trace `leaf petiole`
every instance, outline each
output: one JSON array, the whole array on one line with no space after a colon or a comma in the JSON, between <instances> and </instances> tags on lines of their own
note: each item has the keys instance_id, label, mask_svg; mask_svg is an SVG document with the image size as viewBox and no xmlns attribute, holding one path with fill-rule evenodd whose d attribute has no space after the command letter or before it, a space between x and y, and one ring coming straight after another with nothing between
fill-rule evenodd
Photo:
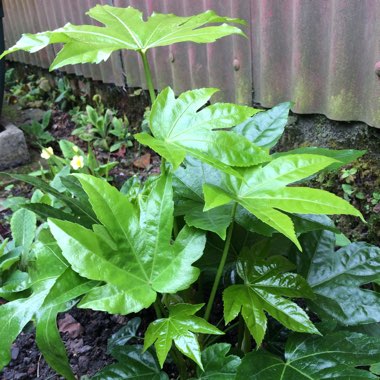
<instances>
[{"instance_id":1,"label":"leaf petiole","mask_svg":"<svg viewBox=\"0 0 380 380\"><path fill-rule=\"evenodd\" d=\"M226 261L230 247L234 224L234 220L236 212L237 204L235 201L231 213L231 223L229 227L225 244L223 251L221 260L218 267L216 275L211 292L207 305L204 318L207 322L209 319L216 294L223 272Z\"/></svg>"}]
</instances>

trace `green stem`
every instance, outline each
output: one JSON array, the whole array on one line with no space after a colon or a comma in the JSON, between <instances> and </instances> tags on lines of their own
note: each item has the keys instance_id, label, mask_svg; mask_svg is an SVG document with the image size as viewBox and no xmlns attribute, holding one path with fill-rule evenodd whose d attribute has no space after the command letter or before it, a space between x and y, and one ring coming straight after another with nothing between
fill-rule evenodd
<instances>
[{"instance_id":1,"label":"green stem","mask_svg":"<svg viewBox=\"0 0 380 380\"><path fill-rule=\"evenodd\" d=\"M145 77L149 92L151 101L152 105L153 104L156 98L150 67L145 51L139 51L141 57L143 62L144 70Z\"/></svg>"},{"instance_id":2,"label":"green stem","mask_svg":"<svg viewBox=\"0 0 380 380\"><path fill-rule=\"evenodd\" d=\"M185 380L188 379L187 367L185 362L180 353L176 347L173 347L171 350L172 357L174 362L178 369L180 377L181 380Z\"/></svg>"},{"instance_id":3,"label":"green stem","mask_svg":"<svg viewBox=\"0 0 380 380\"><path fill-rule=\"evenodd\" d=\"M251 335L247 326L244 321L244 334L241 346L241 351L245 354L251 351Z\"/></svg>"},{"instance_id":4,"label":"green stem","mask_svg":"<svg viewBox=\"0 0 380 380\"><path fill-rule=\"evenodd\" d=\"M153 305L154 305L154 307L156 314L157 318L160 319L162 318L162 314L161 309L159 303L159 299L157 298Z\"/></svg>"},{"instance_id":5,"label":"green stem","mask_svg":"<svg viewBox=\"0 0 380 380\"><path fill-rule=\"evenodd\" d=\"M225 243L223 251L221 260L218 267L216 275L211 292L204 317L205 320L208 321L211 313L216 294L223 272L226 261L230 247L233 230L235 213L236 213L237 203L235 202L232 210L231 217L231 223L228 229L227 237Z\"/></svg>"}]
</instances>

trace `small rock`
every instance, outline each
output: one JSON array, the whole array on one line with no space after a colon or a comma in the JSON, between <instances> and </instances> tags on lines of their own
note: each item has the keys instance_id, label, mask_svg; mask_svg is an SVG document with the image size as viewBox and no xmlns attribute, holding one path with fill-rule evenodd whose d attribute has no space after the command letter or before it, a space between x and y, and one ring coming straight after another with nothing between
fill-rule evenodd
<instances>
[{"instance_id":1,"label":"small rock","mask_svg":"<svg viewBox=\"0 0 380 380\"><path fill-rule=\"evenodd\" d=\"M12 360L16 360L19 354L20 350L17 346L13 346L11 349L11 358Z\"/></svg>"},{"instance_id":2,"label":"small rock","mask_svg":"<svg viewBox=\"0 0 380 380\"><path fill-rule=\"evenodd\" d=\"M66 313L64 318L59 320L58 323L59 331L63 333L67 333L68 334L70 338L76 338L83 333L83 328L80 323L75 320L70 314Z\"/></svg>"},{"instance_id":3,"label":"small rock","mask_svg":"<svg viewBox=\"0 0 380 380\"><path fill-rule=\"evenodd\" d=\"M134 166L138 168L145 169L150 165L151 155L150 153L147 153L142 156L136 159L133 163Z\"/></svg>"}]
</instances>

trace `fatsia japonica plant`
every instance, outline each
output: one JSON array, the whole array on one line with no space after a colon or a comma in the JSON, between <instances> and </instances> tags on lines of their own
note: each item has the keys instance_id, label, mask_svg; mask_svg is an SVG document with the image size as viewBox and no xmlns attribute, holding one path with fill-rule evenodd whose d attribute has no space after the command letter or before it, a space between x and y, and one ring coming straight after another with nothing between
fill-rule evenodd
<instances>
[{"instance_id":1,"label":"fatsia japonica plant","mask_svg":"<svg viewBox=\"0 0 380 380\"><path fill-rule=\"evenodd\" d=\"M51 44L62 43L63 47L52 64L51 70L70 64L98 63L120 49L133 50L141 56L152 104L149 120L150 132L137 133L134 138L161 155L161 175L148 178L145 183L130 178L119 190L102 179L83 174L70 176L61 181L70 195L59 193L50 186L27 176L19 177L61 200L64 210L36 203L27 207L46 220L28 247L28 263L20 268L17 254L4 244L0 248L0 295L8 301L0 307L0 366L6 366L10 359L10 346L29 321L35 323L37 344L48 363L67 379L74 379L56 324L57 314L76 307L126 315L150 308L156 317L149 325L142 340L138 337L140 318L134 318L110 340L109 352L118 360L96 375L93 379L168 379L167 364L176 366L180 379L375 379L380 360L380 340L373 336L377 330L369 327L380 321L380 294L362 286L380 279L380 249L364 243L351 243L336 251L335 238L340 232L326 215L347 214L362 218L361 213L344 200L326 191L306 187L302 182L321 171L333 170L360 156L365 152L305 148L284 153L270 153L284 132L291 103L283 103L267 111L229 103L209 103L217 88L200 88L176 95L169 86L156 95L149 65L148 51L152 48L183 42L208 43L232 34L245 35L235 24L245 24L242 20L219 16L211 11L188 17L154 13L145 21L138 9L97 6L89 10L88 15L105 26L67 24L53 31L25 35L2 56L21 49L33 53ZM17 278L24 278L23 286L18 286Z\"/></svg>"}]
</instances>

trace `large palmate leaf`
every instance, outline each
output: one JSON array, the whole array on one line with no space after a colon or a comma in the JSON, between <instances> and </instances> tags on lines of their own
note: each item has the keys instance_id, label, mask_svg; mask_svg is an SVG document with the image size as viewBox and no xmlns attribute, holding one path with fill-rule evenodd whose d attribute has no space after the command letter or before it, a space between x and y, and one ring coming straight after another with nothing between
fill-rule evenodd
<instances>
[{"instance_id":1,"label":"large palmate leaf","mask_svg":"<svg viewBox=\"0 0 380 380\"><path fill-rule=\"evenodd\" d=\"M258 146L265 148L272 148L280 138L288 121L288 116L291 105L290 101L285 103L282 103L265 112L261 112L248 119L234 128L233 131L242 135Z\"/></svg>"},{"instance_id":2,"label":"large palmate leaf","mask_svg":"<svg viewBox=\"0 0 380 380\"><path fill-rule=\"evenodd\" d=\"M202 308L203 304L196 305L184 304L177 304L169 307L169 317L156 320L149 325L145 335L144 350L154 344L161 367L162 367L174 341L177 348L186 356L194 361L203 369L201 357L201 350L195 333L212 334L220 335L224 333L215 327L202 318L193 315Z\"/></svg>"},{"instance_id":3,"label":"large palmate leaf","mask_svg":"<svg viewBox=\"0 0 380 380\"><path fill-rule=\"evenodd\" d=\"M323 317L331 318L345 325L353 325L380 322L380 294L362 286L380 278L380 248L364 243L353 243L335 251L335 234L328 231L316 231L305 235L301 238L304 254L296 256L298 264L298 271L304 276L315 293L316 297L309 305Z\"/></svg>"},{"instance_id":4,"label":"large palmate leaf","mask_svg":"<svg viewBox=\"0 0 380 380\"><path fill-rule=\"evenodd\" d=\"M258 346L260 346L264 337L267 326L267 319L265 311L289 329L300 332L318 333L318 331L311 322L305 312L296 304L287 298L283 297L313 297L313 293L305 280L299 275L292 273L286 273L286 271L293 269L293 265L284 258L279 256L272 256L266 260L262 259L249 259L238 263L237 268L239 276L244 280L244 284L240 285L233 285L227 288L223 294L224 310L224 318L226 323L228 323L237 317L241 311L245 322L250 332L254 338Z\"/></svg>"},{"instance_id":5,"label":"large palmate leaf","mask_svg":"<svg viewBox=\"0 0 380 380\"><path fill-rule=\"evenodd\" d=\"M247 354L238 370L236 379L257 380L319 380L328 379L341 380L378 379L378 377L363 369L354 368L371 365L379 360L380 350L380 340L362 334L350 332L338 332L321 337L312 337L298 334L289 338L286 346L285 361L281 358L264 351L257 351Z\"/></svg>"},{"instance_id":6,"label":"large palmate leaf","mask_svg":"<svg viewBox=\"0 0 380 380\"><path fill-rule=\"evenodd\" d=\"M295 243L298 248L302 249L296 236L293 223L289 216L281 212L308 214L350 214L362 217L361 213L344 200L332 194L322 190L303 187L286 187L286 185L302 180L337 161L329 157L305 154L287 156L278 158L264 166L244 169L239 169L244 180L222 173L222 179L219 185L211 184L205 184L203 188L206 205L205 210L224 205L234 200L259 219L286 236Z\"/></svg>"},{"instance_id":7,"label":"large palmate leaf","mask_svg":"<svg viewBox=\"0 0 380 380\"><path fill-rule=\"evenodd\" d=\"M29 266L30 281L28 285L32 294L27 298L20 298L0 306L0 369L10 361L10 346L24 327L31 319L35 319L38 338L39 347L51 366L68 379L74 379L58 331L53 335L56 329L56 317L57 313L64 310L72 304L72 300L78 297L96 284L80 278L69 269L54 240L46 231L41 232L32 252L35 258L34 264ZM56 352L51 352L53 347ZM66 294L60 294L63 290Z\"/></svg>"},{"instance_id":8,"label":"large palmate leaf","mask_svg":"<svg viewBox=\"0 0 380 380\"><path fill-rule=\"evenodd\" d=\"M188 154L221 170L236 174L229 166L245 167L262 163L270 160L269 156L265 151L251 143L248 139L240 135L220 129L230 128L259 111L249 107L230 104L223 104L217 103L199 110L203 106L207 103L210 98L217 90L213 88L207 88L188 91L175 98L174 92L170 88L166 88L158 96L152 107L150 118L150 125L153 136L146 133L140 133L134 136L141 143L147 145L158 153L173 165L174 169L178 168Z\"/></svg>"},{"instance_id":9,"label":"large palmate leaf","mask_svg":"<svg viewBox=\"0 0 380 380\"><path fill-rule=\"evenodd\" d=\"M237 370L241 363L241 359L237 356L233 355L227 355L230 350L231 345L226 343L222 343L216 344L206 348L202 353L202 362L204 367L204 371L197 367L197 376L189 380L199 380L203 379L214 380L230 380L235 379L236 374Z\"/></svg>"},{"instance_id":10,"label":"large palmate leaf","mask_svg":"<svg viewBox=\"0 0 380 380\"><path fill-rule=\"evenodd\" d=\"M112 52L122 49L134 50L144 52L154 47L171 45L175 43L189 41L199 43L209 43L228 35L235 34L245 35L239 28L224 24L228 22L244 24L244 20L218 16L215 12L211 11L188 17L181 17L171 14L162 14L154 13L144 22L142 12L131 7L125 8L112 7L108 5L97 5L86 13L95 20L105 25L105 27L86 25L75 26L70 23L59 29L35 34L26 34L12 47L3 53L0 58L7 54L20 50L34 53L50 44L63 43L63 48L49 68L53 70L68 64L87 63L98 63L109 58ZM204 26L210 23L223 23L222 25Z\"/></svg>"},{"instance_id":11,"label":"large palmate leaf","mask_svg":"<svg viewBox=\"0 0 380 380\"><path fill-rule=\"evenodd\" d=\"M203 192L203 185L208 184L218 186L222 181L222 175L212 167L196 159L187 156L184 162L173 174L173 182L175 205L175 215L184 215L186 224L203 230L215 232L224 240L226 236L226 229L230 225L232 218L231 214L233 207L232 203L208 210L204 210L205 206L205 202ZM326 215L296 214L291 214L290 216L294 224L296 233L303 233L310 231L321 229L326 229L339 232L335 227L332 221ZM239 205L237 208L234 220L248 231L255 232L267 236L272 236L276 230L263 223L248 211Z\"/></svg>"},{"instance_id":12,"label":"large palmate leaf","mask_svg":"<svg viewBox=\"0 0 380 380\"><path fill-rule=\"evenodd\" d=\"M140 213L125 195L101 179L86 175L77 175L88 196L97 217L102 224L94 226L92 231L79 225L59 220L50 220L49 224L52 232L72 268L82 276L95 280L104 281L104 285L89 292L80 303L81 307L107 311L111 313L127 314L148 307L155 301L157 292L172 293L185 289L198 278L199 270L191 265L202 255L205 243L205 235L199 231L186 227L181 230L173 244L171 240L173 217L173 202L171 177L162 176L156 181L152 190L144 202L140 202Z\"/></svg>"}]
</instances>

